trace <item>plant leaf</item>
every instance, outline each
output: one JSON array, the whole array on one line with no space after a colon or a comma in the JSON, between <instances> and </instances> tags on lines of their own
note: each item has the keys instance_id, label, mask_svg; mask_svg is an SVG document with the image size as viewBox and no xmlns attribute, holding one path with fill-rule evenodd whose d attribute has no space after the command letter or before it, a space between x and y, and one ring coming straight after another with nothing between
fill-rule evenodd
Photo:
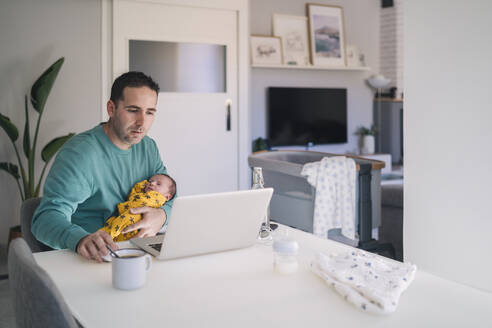
<instances>
[{"instance_id":1,"label":"plant leaf","mask_svg":"<svg viewBox=\"0 0 492 328\"><path fill-rule=\"evenodd\" d=\"M3 170L7 171L10 174L16 179L18 180L20 177L19 172L18 174L18 169L17 165L11 163L5 162L1 162L0 165L0 169Z\"/></svg>"},{"instance_id":2,"label":"plant leaf","mask_svg":"<svg viewBox=\"0 0 492 328\"><path fill-rule=\"evenodd\" d=\"M58 137L50 141L43 149L41 153L41 156L44 162L48 162L56 153L66 141L68 141L71 137L75 135L74 133L69 133L68 135L60 137Z\"/></svg>"},{"instance_id":3,"label":"plant leaf","mask_svg":"<svg viewBox=\"0 0 492 328\"><path fill-rule=\"evenodd\" d=\"M18 135L19 135L17 127L12 123L8 117L3 115L0 112L0 125L5 131L11 140L13 142L14 142L18 139Z\"/></svg>"},{"instance_id":4,"label":"plant leaf","mask_svg":"<svg viewBox=\"0 0 492 328\"><path fill-rule=\"evenodd\" d=\"M44 109L45 104L58 74L64 61L64 57L61 57L44 72L36 81L33 85L31 89L31 102L35 110L41 115Z\"/></svg>"},{"instance_id":5,"label":"plant leaf","mask_svg":"<svg viewBox=\"0 0 492 328\"><path fill-rule=\"evenodd\" d=\"M27 95L25 95L25 124L23 142L23 148L25 156L29 159L30 155L30 132L29 121L28 106L28 102Z\"/></svg>"}]
</instances>

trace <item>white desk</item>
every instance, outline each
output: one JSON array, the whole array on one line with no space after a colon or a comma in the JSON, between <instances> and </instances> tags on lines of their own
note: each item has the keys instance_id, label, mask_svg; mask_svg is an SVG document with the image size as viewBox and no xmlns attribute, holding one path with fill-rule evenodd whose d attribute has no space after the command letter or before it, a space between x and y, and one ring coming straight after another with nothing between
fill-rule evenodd
<instances>
[{"instance_id":1,"label":"white desk","mask_svg":"<svg viewBox=\"0 0 492 328\"><path fill-rule=\"evenodd\" d=\"M39 264L46 269L59 288L77 319L87 327L232 327L455 327L492 327L492 294L454 283L418 270L414 281L402 296L397 311L390 316L380 316L364 313L345 301L322 280L309 271L308 264L315 251L335 252L352 248L329 240L324 240L303 232L291 229L291 233L300 243L300 271L294 275L282 276L273 272L271 248L259 245L247 249L165 262L154 260L145 288L134 291L118 291L111 287L111 265L92 263L67 250L38 253L34 255Z\"/></svg>"}]
</instances>

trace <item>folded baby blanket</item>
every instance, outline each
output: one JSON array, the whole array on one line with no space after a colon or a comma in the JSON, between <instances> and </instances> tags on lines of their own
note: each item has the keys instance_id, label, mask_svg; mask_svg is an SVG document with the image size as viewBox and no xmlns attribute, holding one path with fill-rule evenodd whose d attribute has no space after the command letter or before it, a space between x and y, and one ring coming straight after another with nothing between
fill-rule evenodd
<instances>
[{"instance_id":1,"label":"folded baby blanket","mask_svg":"<svg viewBox=\"0 0 492 328\"><path fill-rule=\"evenodd\" d=\"M409 263L403 263L387 260L373 254L357 250L345 254L331 255L319 253L311 264L312 271L321 277L349 302L364 311L381 314L388 314L395 311L401 294L407 288L414 278L416 271L416 266Z\"/></svg>"}]
</instances>

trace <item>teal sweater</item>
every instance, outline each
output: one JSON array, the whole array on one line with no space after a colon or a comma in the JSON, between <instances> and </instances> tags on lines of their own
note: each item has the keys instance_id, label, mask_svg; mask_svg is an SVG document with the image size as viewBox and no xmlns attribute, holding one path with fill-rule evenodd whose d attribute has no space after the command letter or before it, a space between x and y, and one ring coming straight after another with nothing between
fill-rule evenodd
<instances>
[{"instance_id":1,"label":"teal sweater","mask_svg":"<svg viewBox=\"0 0 492 328\"><path fill-rule=\"evenodd\" d=\"M102 228L106 220L116 212L117 204L126 200L128 194L135 183L147 179L154 174L166 173L155 142L148 137L144 137L140 143L131 146L130 150L121 150L114 145L106 135L101 125L72 137L60 150L46 179L41 203L33 215L32 232L38 240L55 249L69 248L75 251L78 243L82 238ZM163 208L169 218L172 202L165 202Z\"/></svg>"}]
</instances>

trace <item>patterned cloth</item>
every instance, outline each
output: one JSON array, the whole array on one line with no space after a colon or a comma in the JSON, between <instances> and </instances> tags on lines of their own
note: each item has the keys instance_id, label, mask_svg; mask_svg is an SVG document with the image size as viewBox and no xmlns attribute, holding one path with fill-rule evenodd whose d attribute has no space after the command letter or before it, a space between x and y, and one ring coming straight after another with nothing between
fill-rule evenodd
<instances>
[{"instance_id":1,"label":"patterned cloth","mask_svg":"<svg viewBox=\"0 0 492 328\"><path fill-rule=\"evenodd\" d=\"M127 233L121 233L121 231L129 225L133 224L141 220L142 216L141 214L132 214L130 211L131 208L136 208L146 206L154 208L159 208L166 202L166 198L163 195L156 191L143 192L148 181L144 180L134 185L126 202L123 202L118 205L119 216L114 216L109 218L101 229L111 235L114 241L124 241L132 238L138 233L138 229Z\"/></svg>"},{"instance_id":2,"label":"patterned cloth","mask_svg":"<svg viewBox=\"0 0 492 328\"><path fill-rule=\"evenodd\" d=\"M353 304L358 308L364 311L380 314L388 314L394 312L398 304L401 293L406 289L413 280L417 269L415 265L388 260L376 255L358 250L339 255L331 255L319 253L316 258L311 264L311 268L313 272L321 277L339 293L344 299Z\"/></svg>"},{"instance_id":3,"label":"patterned cloth","mask_svg":"<svg viewBox=\"0 0 492 328\"><path fill-rule=\"evenodd\" d=\"M308 163L303 166L301 173L312 186L316 188L314 216L313 221L313 232L316 236L327 238L328 230L337 228L341 228L341 234L350 239L355 240L355 194L356 168L354 160L343 156L335 156L333 157L325 157L319 162Z\"/></svg>"}]
</instances>

